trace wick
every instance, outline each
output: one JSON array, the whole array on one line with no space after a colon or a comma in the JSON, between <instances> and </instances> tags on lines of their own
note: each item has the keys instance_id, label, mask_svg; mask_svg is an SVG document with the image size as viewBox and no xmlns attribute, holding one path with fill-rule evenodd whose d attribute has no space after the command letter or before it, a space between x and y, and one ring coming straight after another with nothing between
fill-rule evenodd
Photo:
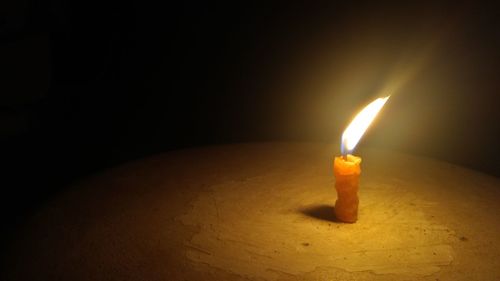
<instances>
[{"instance_id":1,"label":"wick","mask_svg":"<svg viewBox=\"0 0 500 281\"><path fill-rule=\"evenodd\" d=\"M346 161L347 161L347 154L343 155L342 156L343 160Z\"/></svg>"}]
</instances>

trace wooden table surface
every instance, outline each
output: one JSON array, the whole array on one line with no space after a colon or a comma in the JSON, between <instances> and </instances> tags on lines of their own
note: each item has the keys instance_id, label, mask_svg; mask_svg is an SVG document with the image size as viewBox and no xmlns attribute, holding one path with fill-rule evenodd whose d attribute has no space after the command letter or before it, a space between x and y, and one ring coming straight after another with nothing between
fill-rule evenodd
<instances>
[{"instance_id":1,"label":"wooden table surface","mask_svg":"<svg viewBox=\"0 0 500 281\"><path fill-rule=\"evenodd\" d=\"M210 147L170 152L126 164L96 175L74 185L48 203L20 230L7 255L9 264L5 280L312 280L500 280L500 179L443 162L389 151L366 149L357 153L363 158L361 179L359 221L353 225L335 222L333 207L336 196L331 162L338 145L319 143L255 143Z\"/></svg>"}]
</instances>

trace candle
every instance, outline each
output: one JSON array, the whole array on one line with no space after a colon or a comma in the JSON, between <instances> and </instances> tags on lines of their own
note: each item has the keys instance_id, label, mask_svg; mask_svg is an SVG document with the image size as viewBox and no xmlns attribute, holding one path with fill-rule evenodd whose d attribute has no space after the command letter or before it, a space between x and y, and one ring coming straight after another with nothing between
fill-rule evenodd
<instances>
[{"instance_id":1,"label":"candle","mask_svg":"<svg viewBox=\"0 0 500 281\"><path fill-rule=\"evenodd\" d=\"M335 157L334 164L334 173L336 180L335 186L338 195L334 210L337 219L341 221L353 223L357 220L358 206L359 201L357 193L359 186L359 178L361 171L360 166L361 158L349 154L345 157Z\"/></svg>"},{"instance_id":2,"label":"candle","mask_svg":"<svg viewBox=\"0 0 500 281\"><path fill-rule=\"evenodd\" d=\"M337 220L344 222L351 223L357 222L359 198L358 200L359 179L361 172L360 165L362 158L350 154L354 149L364 133L387 101L389 96L382 98L378 98L368 105L359 113L356 116L343 133L341 143L341 149L342 157L335 157L334 162L334 174L336 179L335 186L337 193L337 198L334 209Z\"/></svg>"}]
</instances>

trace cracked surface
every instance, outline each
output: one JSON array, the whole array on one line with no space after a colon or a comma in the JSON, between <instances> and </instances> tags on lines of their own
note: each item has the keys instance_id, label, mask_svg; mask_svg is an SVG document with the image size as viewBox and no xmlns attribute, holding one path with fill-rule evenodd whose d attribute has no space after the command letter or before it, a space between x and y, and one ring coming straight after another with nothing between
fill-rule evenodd
<instances>
[{"instance_id":1,"label":"cracked surface","mask_svg":"<svg viewBox=\"0 0 500 281\"><path fill-rule=\"evenodd\" d=\"M358 151L363 158L360 192L359 221L353 225L334 222L332 207L335 201L334 181L331 168L335 145L304 143L263 143L213 147L173 152L128 164L81 182L42 208L22 229L7 255L9 261L4 280L329 280L500 280L499 212L500 181L496 178L441 162L387 151L372 150Z\"/></svg>"},{"instance_id":2,"label":"cracked surface","mask_svg":"<svg viewBox=\"0 0 500 281\"><path fill-rule=\"evenodd\" d=\"M433 220L434 209L440 206L440 198L433 198L431 194L422 194L420 190L433 184L427 183L425 187L415 179L388 172L395 170L387 163L399 163L398 159L385 159L385 176L363 175L361 198L360 221L355 224L342 224L332 221L333 217L329 213L335 199L331 173L325 171L330 165L321 166L313 161L285 161L294 156L284 156L282 160L278 158L258 164L269 166L259 176L238 178L211 186L208 193L201 195L194 201L192 209L186 214L177 218L184 224L200 227L200 231L187 243L186 255L190 260L239 273L245 276L274 280L279 277L276 272L298 275L312 271L318 267L333 267L351 272L368 271L378 274L421 275L430 275L439 271L441 266L449 265L453 259L453 245L456 241L453 230L439 220ZM318 213L322 208L324 213Z\"/></svg>"}]
</instances>

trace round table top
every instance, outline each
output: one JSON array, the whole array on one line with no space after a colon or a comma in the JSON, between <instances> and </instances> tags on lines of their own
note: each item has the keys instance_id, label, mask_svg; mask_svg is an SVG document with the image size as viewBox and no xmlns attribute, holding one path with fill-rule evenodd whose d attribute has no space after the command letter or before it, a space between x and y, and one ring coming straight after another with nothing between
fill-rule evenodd
<instances>
[{"instance_id":1,"label":"round table top","mask_svg":"<svg viewBox=\"0 0 500 281\"><path fill-rule=\"evenodd\" d=\"M353 224L335 222L333 207L336 197L332 167L333 155L338 149L336 145L319 143L256 143L220 146L174 151L123 165L79 182L40 209L21 231L11 248L7 280L369 280L500 280L500 179L439 161L389 151L365 149L357 154L363 158L360 191L359 221Z\"/></svg>"}]
</instances>

